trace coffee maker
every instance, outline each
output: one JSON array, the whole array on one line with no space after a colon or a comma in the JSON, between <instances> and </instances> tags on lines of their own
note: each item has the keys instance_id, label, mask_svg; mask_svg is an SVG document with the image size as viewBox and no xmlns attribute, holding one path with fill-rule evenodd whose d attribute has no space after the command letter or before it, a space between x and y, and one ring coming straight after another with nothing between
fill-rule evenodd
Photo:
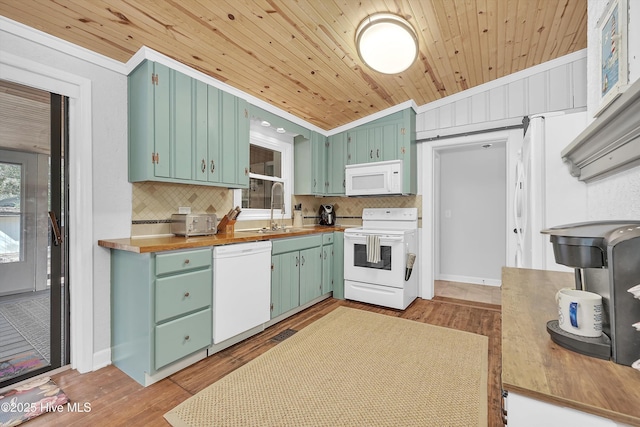
<instances>
[{"instance_id":1,"label":"coffee maker","mask_svg":"<svg viewBox=\"0 0 640 427\"><path fill-rule=\"evenodd\" d=\"M580 353L604 359L610 359L619 364L630 366L640 359L640 329L635 329L640 319L640 293L632 289L640 284L640 221L600 221L564 225L542 230L541 233L550 235L556 262L574 268L576 289L588 291L601 295L603 308L602 329L603 333L600 338L588 338L572 334L559 329L557 320L548 322L547 328L552 340L561 346Z\"/></svg>"},{"instance_id":2,"label":"coffee maker","mask_svg":"<svg viewBox=\"0 0 640 427\"><path fill-rule=\"evenodd\" d=\"M319 223L320 225L333 226L336 222L334 205L322 204L319 209L319 214L320 218Z\"/></svg>"}]
</instances>

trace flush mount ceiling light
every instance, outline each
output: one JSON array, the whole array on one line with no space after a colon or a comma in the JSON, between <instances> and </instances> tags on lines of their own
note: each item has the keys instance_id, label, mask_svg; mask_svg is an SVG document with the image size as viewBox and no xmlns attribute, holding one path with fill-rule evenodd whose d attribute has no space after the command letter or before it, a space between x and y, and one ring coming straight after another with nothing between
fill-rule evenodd
<instances>
[{"instance_id":1,"label":"flush mount ceiling light","mask_svg":"<svg viewBox=\"0 0 640 427\"><path fill-rule=\"evenodd\" d=\"M365 64L374 70L384 74L397 74L407 69L417 59L418 49L418 42L415 30L404 18L388 13L378 13L369 16L360 23L356 32L356 45L359 56Z\"/></svg>"}]
</instances>

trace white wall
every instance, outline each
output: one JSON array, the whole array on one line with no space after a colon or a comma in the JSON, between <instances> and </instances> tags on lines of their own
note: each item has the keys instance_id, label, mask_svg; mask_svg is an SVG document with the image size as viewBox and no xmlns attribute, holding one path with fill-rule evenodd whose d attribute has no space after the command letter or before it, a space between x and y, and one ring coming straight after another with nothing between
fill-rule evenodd
<instances>
[{"instance_id":1,"label":"white wall","mask_svg":"<svg viewBox=\"0 0 640 427\"><path fill-rule=\"evenodd\" d=\"M545 194L543 228L547 228L567 224L587 221L587 191L586 184L571 176L566 165L562 162L561 155L562 150L587 126L587 113L583 111L570 114L555 114L545 115L544 124L545 133L544 154L545 169L544 180L544 190ZM546 247L545 254L544 269L560 271L572 271L572 269L556 263L553 251L553 247L548 236L543 236Z\"/></svg>"},{"instance_id":2,"label":"white wall","mask_svg":"<svg viewBox=\"0 0 640 427\"><path fill-rule=\"evenodd\" d=\"M520 124L524 116L557 111L581 110L587 106L586 76L587 66L586 49L487 83L418 107L416 121L417 139L428 138L514 124Z\"/></svg>"},{"instance_id":3,"label":"white wall","mask_svg":"<svg viewBox=\"0 0 640 427\"><path fill-rule=\"evenodd\" d=\"M587 215L589 220L626 219L640 219L640 166L621 173L587 184ZM597 22L604 11L607 2L602 0L588 0L588 73L587 77L588 85L588 111L589 121L593 120L599 104L599 91L598 38ZM640 79L640 2L636 0L627 0L629 5L628 14L629 19L628 30L628 67L630 84Z\"/></svg>"},{"instance_id":4,"label":"white wall","mask_svg":"<svg viewBox=\"0 0 640 427\"><path fill-rule=\"evenodd\" d=\"M83 189L83 182L69 182L73 193L91 196L92 216L87 218L69 218L77 223L82 230L90 230L93 254L69 254L73 265L81 256L93 258L92 265L74 265L80 269L92 269L93 282L81 283L70 276L69 282L72 287L91 287L92 301L74 301L72 292L72 304L80 304L83 311L88 310L93 313L93 342L83 342L81 346L90 347L93 351L93 369L110 363L110 264L109 251L96 245L99 239L116 238L130 235L131 219L131 187L127 179L127 80L124 74L63 52L70 45L59 40L23 26L11 24L8 20L2 20L0 28L0 51L17 56L32 64L34 71L45 68L59 74L90 81L90 117L83 117L92 130L90 139L76 141L77 146L70 146L70 151L81 151L79 145L90 144L92 188ZM75 170L87 167L87 164L69 164ZM77 53L88 57L95 54L75 49ZM43 89L50 83L44 75L41 80ZM71 134L81 125L71 122ZM83 112L79 112L78 116L83 116Z\"/></svg>"},{"instance_id":5,"label":"white wall","mask_svg":"<svg viewBox=\"0 0 640 427\"><path fill-rule=\"evenodd\" d=\"M501 267L505 265L506 247L506 146L504 142L485 149L478 145L453 149L446 149L439 152L440 176L439 194L440 242L440 254L439 279L484 284L500 285Z\"/></svg>"}]
</instances>

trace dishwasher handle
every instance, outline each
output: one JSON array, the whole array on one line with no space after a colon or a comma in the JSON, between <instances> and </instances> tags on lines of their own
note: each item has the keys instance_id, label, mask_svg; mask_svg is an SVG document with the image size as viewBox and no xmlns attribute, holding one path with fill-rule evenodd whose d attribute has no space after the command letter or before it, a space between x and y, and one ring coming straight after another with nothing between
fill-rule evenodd
<instances>
[{"instance_id":1,"label":"dishwasher handle","mask_svg":"<svg viewBox=\"0 0 640 427\"><path fill-rule=\"evenodd\" d=\"M235 257L252 255L271 251L272 246L270 241L265 242L240 243L214 247L213 252L213 259Z\"/></svg>"}]
</instances>

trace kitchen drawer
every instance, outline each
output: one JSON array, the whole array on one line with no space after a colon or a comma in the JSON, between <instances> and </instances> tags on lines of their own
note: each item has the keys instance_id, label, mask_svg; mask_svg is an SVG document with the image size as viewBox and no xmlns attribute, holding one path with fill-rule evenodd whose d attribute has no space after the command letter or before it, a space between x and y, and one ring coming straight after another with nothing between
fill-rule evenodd
<instances>
[{"instance_id":1,"label":"kitchen drawer","mask_svg":"<svg viewBox=\"0 0 640 427\"><path fill-rule=\"evenodd\" d=\"M203 308L210 306L212 302L212 269L206 269L157 279L155 289L155 322L158 323L170 318Z\"/></svg>"},{"instance_id":2,"label":"kitchen drawer","mask_svg":"<svg viewBox=\"0 0 640 427\"><path fill-rule=\"evenodd\" d=\"M318 247L322 245L322 234L315 234L307 236L287 238L283 239L276 239L272 241L272 255L301 250L314 247Z\"/></svg>"},{"instance_id":3,"label":"kitchen drawer","mask_svg":"<svg viewBox=\"0 0 640 427\"><path fill-rule=\"evenodd\" d=\"M156 256L156 275L161 275L192 270L211 266L212 262L212 255L211 248L163 253L158 253Z\"/></svg>"},{"instance_id":4,"label":"kitchen drawer","mask_svg":"<svg viewBox=\"0 0 640 427\"><path fill-rule=\"evenodd\" d=\"M334 240L334 236L333 233L326 233L322 235L323 237L323 242L322 240L323 245L332 244L333 244Z\"/></svg>"},{"instance_id":5,"label":"kitchen drawer","mask_svg":"<svg viewBox=\"0 0 640 427\"><path fill-rule=\"evenodd\" d=\"M155 327L155 370L211 345L212 339L212 314L211 309L206 309L166 323Z\"/></svg>"}]
</instances>

